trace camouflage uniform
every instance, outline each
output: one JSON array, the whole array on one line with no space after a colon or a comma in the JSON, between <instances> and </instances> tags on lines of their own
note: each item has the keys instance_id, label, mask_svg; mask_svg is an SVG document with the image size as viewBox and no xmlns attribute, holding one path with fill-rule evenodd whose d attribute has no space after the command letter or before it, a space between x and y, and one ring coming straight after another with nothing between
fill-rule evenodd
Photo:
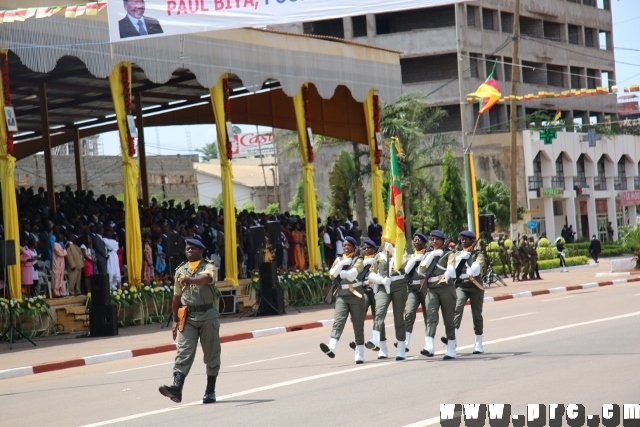
<instances>
[{"instance_id":1,"label":"camouflage uniform","mask_svg":"<svg viewBox=\"0 0 640 427\"><path fill-rule=\"evenodd\" d=\"M502 265L504 277L508 277L508 275L513 275L511 265L509 254L507 249L502 238L498 241L499 249L499 257Z\"/></svg>"},{"instance_id":2,"label":"camouflage uniform","mask_svg":"<svg viewBox=\"0 0 640 427\"><path fill-rule=\"evenodd\" d=\"M514 242L510 250L510 254L512 261L512 275L513 281L519 281L522 267L522 262L518 245Z\"/></svg>"},{"instance_id":3,"label":"camouflage uniform","mask_svg":"<svg viewBox=\"0 0 640 427\"><path fill-rule=\"evenodd\" d=\"M528 280L528 276L530 271L531 271L530 267L531 265L530 260L529 245L527 239L523 236L520 242L519 248L519 252L521 260L522 268L522 275L520 280Z\"/></svg>"}]
</instances>

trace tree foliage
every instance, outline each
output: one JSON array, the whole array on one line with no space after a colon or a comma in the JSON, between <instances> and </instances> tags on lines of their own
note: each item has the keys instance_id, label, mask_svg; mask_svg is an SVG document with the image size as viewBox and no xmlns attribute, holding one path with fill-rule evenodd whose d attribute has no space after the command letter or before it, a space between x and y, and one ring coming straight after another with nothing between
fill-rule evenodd
<instances>
[{"instance_id":1,"label":"tree foliage","mask_svg":"<svg viewBox=\"0 0 640 427\"><path fill-rule=\"evenodd\" d=\"M356 172L353 159L344 149L339 155L337 160L335 161L329 174L329 186L331 194L330 200L331 206L331 215L343 218L352 213L352 207L351 202L355 194L355 176Z\"/></svg>"},{"instance_id":2,"label":"tree foliage","mask_svg":"<svg viewBox=\"0 0 640 427\"><path fill-rule=\"evenodd\" d=\"M454 155L453 150L449 149L445 152L443 162L444 164L442 170L443 175L439 187L439 195L430 204L429 208L432 221L446 234L450 236L457 236L459 232L467 226L466 207L466 196L462 184L462 178L459 164Z\"/></svg>"},{"instance_id":3,"label":"tree foliage","mask_svg":"<svg viewBox=\"0 0 640 427\"><path fill-rule=\"evenodd\" d=\"M213 159L219 159L218 152L217 141L214 141L205 145L203 148L198 148L194 150L199 152L202 162L208 162Z\"/></svg>"},{"instance_id":4,"label":"tree foliage","mask_svg":"<svg viewBox=\"0 0 640 427\"><path fill-rule=\"evenodd\" d=\"M301 217L305 217L305 212L304 207L305 203L304 194L303 182L299 181L296 189L296 193L293 199L289 205L289 211L291 215L296 215ZM326 204L318 199L316 193L316 206L319 213L326 209Z\"/></svg>"},{"instance_id":5,"label":"tree foliage","mask_svg":"<svg viewBox=\"0 0 640 427\"><path fill-rule=\"evenodd\" d=\"M501 181L490 183L482 179L476 179L476 186L478 197L478 209L480 214L493 214L495 217L496 224L508 231L510 222L510 191ZM518 206L518 220L522 220L525 209L521 206Z\"/></svg>"}]
</instances>

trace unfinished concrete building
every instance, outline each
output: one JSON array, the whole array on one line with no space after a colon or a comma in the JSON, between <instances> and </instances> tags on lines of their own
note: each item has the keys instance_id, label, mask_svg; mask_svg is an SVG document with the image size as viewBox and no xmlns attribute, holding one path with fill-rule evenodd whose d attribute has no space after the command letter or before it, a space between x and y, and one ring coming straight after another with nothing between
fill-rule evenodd
<instances>
[{"instance_id":1,"label":"unfinished concrete building","mask_svg":"<svg viewBox=\"0 0 640 427\"><path fill-rule=\"evenodd\" d=\"M431 104L445 109L450 114L437 131L442 132L461 130L461 122L457 56L456 22L460 28L463 76L462 89L465 94L472 92L484 81L497 60L496 77L505 95L510 93L514 0L481 0L464 4L360 16L279 26L273 29L342 38L402 51L401 63L404 91L427 94ZM615 71L610 0L521 0L520 16L521 38L519 52L519 95L537 94L541 91L558 93L572 89L609 87L615 84ZM616 95L599 95L590 97L548 98L523 102L518 106L518 117L522 118L538 110L547 110L552 117L559 108L566 123L588 124L616 114ZM509 105L499 104L480 120L478 133L508 130ZM478 109L477 105L465 107L465 118L468 130L473 128Z\"/></svg>"}]
</instances>

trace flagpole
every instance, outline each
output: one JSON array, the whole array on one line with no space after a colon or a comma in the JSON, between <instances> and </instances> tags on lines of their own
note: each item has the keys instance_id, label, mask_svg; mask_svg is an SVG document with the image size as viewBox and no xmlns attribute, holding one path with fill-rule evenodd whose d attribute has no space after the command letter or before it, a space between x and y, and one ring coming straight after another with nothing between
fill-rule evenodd
<instances>
[{"instance_id":1,"label":"flagpole","mask_svg":"<svg viewBox=\"0 0 640 427\"><path fill-rule=\"evenodd\" d=\"M519 20L520 4L520 0L515 0L515 6L513 30L513 46L511 76L511 92L510 115L510 134L511 138L510 145L510 221L510 236L513 242L517 236L518 224L517 205L518 207L517 180L517 166L518 162L517 139L517 111L516 98L518 78L520 73L518 55L519 47L520 25Z\"/></svg>"},{"instance_id":2,"label":"flagpole","mask_svg":"<svg viewBox=\"0 0 640 427\"><path fill-rule=\"evenodd\" d=\"M455 10L456 14L456 37L457 59L458 82L459 88L459 100L461 124L461 139L464 158L466 204L468 229L473 230L472 211L472 202L469 169L468 149L466 145L467 125L467 116L466 111L467 107L466 98L466 92L464 88L464 68L462 50L462 39L461 28L463 28L463 17L465 16L463 8L465 7L462 3L458 3Z\"/></svg>"}]
</instances>

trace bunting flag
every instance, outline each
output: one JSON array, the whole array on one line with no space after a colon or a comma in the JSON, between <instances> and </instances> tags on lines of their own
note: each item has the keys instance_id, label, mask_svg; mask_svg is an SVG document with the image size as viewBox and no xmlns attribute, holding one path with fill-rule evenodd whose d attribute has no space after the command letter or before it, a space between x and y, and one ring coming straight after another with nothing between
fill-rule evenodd
<instances>
[{"instance_id":1,"label":"bunting flag","mask_svg":"<svg viewBox=\"0 0 640 427\"><path fill-rule=\"evenodd\" d=\"M43 7L22 8L10 10L0 11L0 23L23 22L28 19L35 17L37 19L47 18L63 10L66 18L75 18L84 15L94 16L107 7L107 1L95 1L83 4L57 6Z\"/></svg>"},{"instance_id":2,"label":"bunting flag","mask_svg":"<svg viewBox=\"0 0 640 427\"><path fill-rule=\"evenodd\" d=\"M562 116L562 111L558 109L554 117L553 121L556 122L560 120Z\"/></svg>"},{"instance_id":3,"label":"bunting flag","mask_svg":"<svg viewBox=\"0 0 640 427\"><path fill-rule=\"evenodd\" d=\"M497 66L497 61L496 61L491 72L484 83L474 92L467 95L470 97L474 97L480 99L479 113L480 115L491 109L502 97L500 86L493 77Z\"/></svg>"},{"instance_id":4,"label":"bunting flag","mask_svg":"<svg viewBox=\"0 0 640 427\"><path fill-rule=\"evenodd\" d=\"M507 102L513 99L517 101L527 101L551 98L562 98L588 96L608 95L617 93L617 87L612 85L611 90L605 87L598 87L595 89L586 89L588 88L566 90L559 93L542 91L538 92L538 94L514 95L508 95L498 100L498 102ZM471 103L476 101L476 99L480 97L476 95L477 91L467 96L467 102ZM483 84L481 88L485 85Z\"/></svg>"},{"instance_id":5,"label":"bunting flag","mask_svg":"<svg viewBox=\"0 0 640 427\"><path fill-rule=\"evenodd\" d=\"M389 206L387 218L384 229L383 239L393 244L395 248L394 253L395 263L394 268L397 272L402 265L403 258L406 245L405 224L401 185L398 162L397 158L399 153L401 153L399 143L397 137L392 137L390 151L391 179L389 185Z\"/></svg>"}]
</instances>

